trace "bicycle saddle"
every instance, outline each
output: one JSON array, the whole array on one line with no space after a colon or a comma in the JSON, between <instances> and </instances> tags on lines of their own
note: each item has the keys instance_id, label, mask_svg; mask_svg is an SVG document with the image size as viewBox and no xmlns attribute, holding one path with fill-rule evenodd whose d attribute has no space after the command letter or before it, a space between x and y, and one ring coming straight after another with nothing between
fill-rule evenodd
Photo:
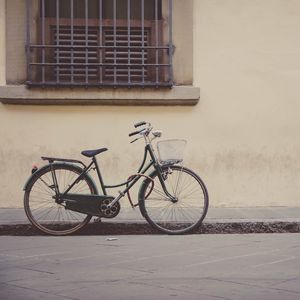
<instances>
[{"instance_id":1,"label":"bicycle saddle","mask_svg":"<svg viewBox=\"0 0 300 300\"><path fill-rule=\"evenodd\" d=\"M87 157L91 157L95 156L100 153L104 152L108 150L107 148L99 148L101 149L91 150L86 150L81 152L81 154Z\"/></svg>"}]
</instances>

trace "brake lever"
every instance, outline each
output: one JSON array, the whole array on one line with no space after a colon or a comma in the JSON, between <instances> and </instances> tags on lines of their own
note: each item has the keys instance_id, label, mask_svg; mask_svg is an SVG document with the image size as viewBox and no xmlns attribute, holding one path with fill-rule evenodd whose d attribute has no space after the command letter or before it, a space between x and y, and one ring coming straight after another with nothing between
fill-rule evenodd
<instances>
[{"instance_id":1,"label":"brake lever","mask_svg":"<svg viewBox=\"0 0 300 300\"><path fill-rule=\"evenodd\" d=\"M142 138L143 137L139 137L135 139L130 142L131 143L133 143Z\"/></svg>"}]
</instances>

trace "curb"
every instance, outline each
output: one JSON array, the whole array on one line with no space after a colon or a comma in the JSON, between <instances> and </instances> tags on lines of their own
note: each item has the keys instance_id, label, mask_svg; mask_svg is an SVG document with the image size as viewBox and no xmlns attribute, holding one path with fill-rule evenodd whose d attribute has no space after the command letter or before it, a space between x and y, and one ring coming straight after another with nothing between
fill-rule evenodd
<instances>
[{"instance_id":1,"label":"curb","mask_svg":"<svg viewBox=\"0 0 300 300\"><path fill-rule=\"evenodd\" d=\"M240 234L263 233L300 233L300 222L279 222L276 221L272 222L242 222L220 223L204 223L198 228L193 231L192 234ZM149 224L133 223L117 223L104 222L100 223L88 223L83 229L72 235L130 235L153 234L159 234L161 233L154 229ZM0 236L36 236L47 235L35 229L31 224L19 224L15 225L11 224L9 225L0 225Z\"/></svg>"}]
</instances>

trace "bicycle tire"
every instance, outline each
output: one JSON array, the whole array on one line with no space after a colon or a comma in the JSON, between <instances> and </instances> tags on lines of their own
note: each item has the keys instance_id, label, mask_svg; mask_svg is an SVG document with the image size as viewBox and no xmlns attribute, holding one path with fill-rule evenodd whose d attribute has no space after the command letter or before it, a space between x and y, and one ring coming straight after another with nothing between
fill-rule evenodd
<instances>
[{"instance_id":1,"label":"bicycle tire","mask_svg":"<svg viewBox=\"0 0 300 300\"><path fill-rule=\"evenodd\" d=\"M24 197L24 207L26 215L33 226L44 233L52 235L68 235L76 232L85 226L90 220L92 216L65 209L64 204L57 204L54 198L55 194L51 170L51 166L47 165L34 173L32 177L26 185ZM55 163L51 165L55 172L60 190L61 191L65 190L68 185L75 180L82 171L80 167L71 164L59 163ZM71 193L78 192L88 194L97 194L97 189L92 179L87 174L71 189Z\"/></svg>"},{"instance_id":2,"label":"bicycle tire","mask_svg":"<svg viewBox=\"0 0 300 300\"><path fill-rule=\"evenodd\" d=\"M151 181L147 178L142 184L139 193L139 207L142 214L151 226L163 233L172 234L185 234L191 232L201 225L207 213L209 204L209 198L206 186L200 177L190 169L179 166L172 165L163 168L164 181L169 193L177 198L178 202L173 202L165 195L158 177L158 173L155 169L149 176L154 182L154 187L149 196L147 196L151 187ZM183 191L184 186L188 190ZM198 191L198 195L194 194Z\"/></svg>"}]
</instances>

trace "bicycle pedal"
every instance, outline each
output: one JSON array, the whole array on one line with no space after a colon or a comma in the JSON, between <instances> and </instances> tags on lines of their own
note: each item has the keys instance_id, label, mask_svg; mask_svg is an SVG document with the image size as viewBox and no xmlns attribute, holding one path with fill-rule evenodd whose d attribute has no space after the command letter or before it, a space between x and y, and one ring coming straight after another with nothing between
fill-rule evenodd
<instances>
[{"instance_id":1,"label":"bicycle pedal","mask_svg":"<svg viewBox=\"0 0 300 300\"><path fill-rule=\"evenodd\" d=\"M94 219L94 223L102 223L102 221L100 217L98 217Z\"/></svg>"}]
</instances>

